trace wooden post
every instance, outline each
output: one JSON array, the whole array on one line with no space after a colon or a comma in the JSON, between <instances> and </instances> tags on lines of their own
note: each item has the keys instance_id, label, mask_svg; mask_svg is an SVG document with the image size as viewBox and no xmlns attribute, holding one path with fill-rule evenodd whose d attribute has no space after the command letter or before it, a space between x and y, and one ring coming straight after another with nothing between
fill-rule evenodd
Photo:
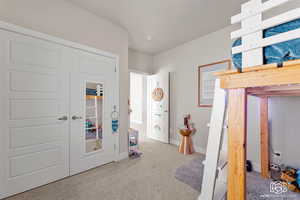
<instances>
[{"instance_id":1,"label":"wooden post","mask_svg":"<svg viewBox=\"0 0 300 200\"><path fill-rule=\"evenodd\" d=\"M268 116L268 97L261 97L260 100L260 132L261 156L261 176L264 178L270 178L269 171L269 135Z\"/></svg>"},{"instance_id":2,"label":"wooden post","mask_svg":"<svg viewBox=\"0 0 300 200\"><path fill-rule=\"evenodd\" d=\"M228 200L246 200L246 134L247 98L246 89L229 89L228 126L228 192L227 194Z\"/></svg>"}]
</instances>

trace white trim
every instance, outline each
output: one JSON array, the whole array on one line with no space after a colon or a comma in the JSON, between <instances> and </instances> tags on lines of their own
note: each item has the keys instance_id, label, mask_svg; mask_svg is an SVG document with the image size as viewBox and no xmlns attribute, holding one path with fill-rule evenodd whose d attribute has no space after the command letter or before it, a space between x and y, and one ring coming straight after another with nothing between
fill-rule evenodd
<instances>
[{"instance_id":1,"label":"white trim","mask_svg":"<svg viewBox=\"0 0 300 200\"><path fill-rule=\"evenodd\" d=\"M133 123L141 125L144 123L143 120L130 120L130 123Z\"/></svg>"},{"instance_id":2,"label":"white trim","mask_svg":"<svg viewBox=\"0 0 300 200\"><path fill-rule=\"evenodd\" d=\"M179 140L171 138L170 139L170 144L172 144L178 146L179 146L180 143Z\"/></svg>"},{"instance_id":3,"label":"white trim","mask_svg":"<svg viewBox=\"0 0 300 200\"><path fill-rule=\"evenodd\" d=\"M153 73L151 73L142 71L134 69L130 69L129 67L129 73L135 73L143 75L147 75L145 76L150 75Z\"/></svg>"},{"instance_id":4,"label":"white trim","mask_svg":"<svg viewBox=\"0 0 300 200\"><path fill-rule=\"evenodd\" d=\"M16 25L2 21L0 21L0 29L21 34L39 39L45 40L65 46L70 47L77 49L83 50L88 52L97 54L111 58L119 59L118 58L120 57L118 55L112 54L95 48L70 41L62 39L58 37L53 36L43 33L29 29Z\"/></svg>"},{"instance_id":5,"label":"white trim","mask_svg":"<svg viewBox=\"0 0 300 200\"><path fill-rule=\"evenodd\" d=\"M119 60L119 56L117 56L116 59L116 80L116 90L115 105L117 105L117 109L116 109L119 114L118 115L118 129L117 133L114 133L116 138L115 141L115 156L117 157L119 155L120 151L120 136L119 138L120 132L120 121L121 123L120 117L121 119L120 110L120 73Z\"/></svg>"},{"instance_id":6,"label":"white trim","mask_svg":"<svg viewBox=\"0 0 300 200\"><path fill-rule=\"evenodd\" d=\"M257 15L262 12L267 11L275 7L280 6L280 5L288 2L292 0L270 0L262 4L260 9L250 11L246 13L240 13L232 17L231 18L231 24L234 24L240 22L245 19L253 16ZM246 4L249 2L245 3ZM244 5L243 3L242 5Z\"/></svg>"},{"instance_id":7,"label":"white trim","mask_svg":"<svg viewBox=\"0 0 300 200\"><path fill-rule=\"evenodd\" d=\"M194 148L195 152L200 153L206 155L206 149L203 148L199 146L194 146Z\"/></svg>"},{"instance_id":8,"label":"white trim","mask_svg":"<svg viewBox=\"0 0 300 200\"><path fill-rule=\"evenodd\" d=\"M114 161L118 162L122 160L127 159L129 157L129 153L127 152L121 152L123 153L119 153L117 159Z\"/></svg>"}]
</instances>

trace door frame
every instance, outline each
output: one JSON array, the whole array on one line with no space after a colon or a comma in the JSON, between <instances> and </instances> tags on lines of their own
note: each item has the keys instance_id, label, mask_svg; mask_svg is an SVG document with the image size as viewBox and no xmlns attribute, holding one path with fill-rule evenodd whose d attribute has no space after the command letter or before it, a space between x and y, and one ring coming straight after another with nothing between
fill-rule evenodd
<instances>
[{"instance_id":1,"label":"door frame","mask_svg":"<svg viewBox=\"0 0 300 200\"><path fill-rule=\"evenodd\" d=\"M149 111L147 117L148 115L147 129L147 133L149 133L152 128L152 117L151 113L152 109L151 100L151 96L149 92L151 91L151 84L149 84L149 80L148 78L147 84L148 94L147 99L148 103L147 107L148 111ZM171 101L170 103L171 97L170 98L171 86L171 81L170 72L169 71L165 72L162 73L168 73L168 99L168 119L168 140L167 142L161 141L159 141L168 144L172 143L171 142L170 133L170 114L170 107ZM157 75L158 73L155 74L155 73L151 75ZM149 136L149 138L153 139L155 138L153 138ZM150 76L149 78L151 78ZM157 140L156 138L155 140ZM148 138L148 135L147 136Z\"/></svg>"},{"instance_id":2,"label":"door frame","mask_svg":"<svg viewBox=\"0 0 300 200\"><path fill-rule=\"evenodd\" d=\"M114 104L117 105L117 111L120 113L119 84L119 56L108 52L91 47L74 42L62 39L58 37L53 36L36 31L29 29L23 27L2 21L0 21L0 29L6 31L15 33L41 40L47 41L50 42L64 46L80 50L99 55L115 59L116 63L115 70L117 79L116 88L116 96ZM114 134L115 138L115 152L114 161L118 161L124 158L124 154L120 152L120 139L119 141L120 124L119 127L118 132ZM5 193L0 193L0 199L7 197ZM2 95L0 95L0 104L2 101ZM2 122L0 122L0 127L3 127ZM0 137L1 137L5 136L2 134L0 134ZM2 155L0 151L0 153L0 159L2 159L1 157ZM120 114L119 116L119 123L120 121ZM0 141L4 141L1 138L0 139ZM0 176L1 174L3 172L0 172ZM0 170L2 169L0 166Z\"/></svg>"},{"instance_id":3,"label":"door frame","mask_svg":"<svg viewBox=\"0 0 300 200\"><path fill-rule=\"evenodd\" d=\"M145 76L146 80L146 84L148 84L148 76L152 75L153 74L149 72L145 72L138 70L134 69L130 69L128 70L129 88L129 94L128 98L130 99L130 83L131 85L130 77L130 73L134 73L139 74ZM145 131L144 135L147 139L148 130L148 126L149 118L148 114L149 112L148 97L147 95L145 96L146 106L145 104L146 108L146 115L144 116L144 112L143 114L143 118L144 117L146 117L145 128L144 127ZM129 113L129 120L128 118L129 127L130 129L130 122L131 124L130 115ZM146 89L148 89L148 85L146 85ZM139 137L140 139L140 136Z\"/></svg>"}]
</instances>

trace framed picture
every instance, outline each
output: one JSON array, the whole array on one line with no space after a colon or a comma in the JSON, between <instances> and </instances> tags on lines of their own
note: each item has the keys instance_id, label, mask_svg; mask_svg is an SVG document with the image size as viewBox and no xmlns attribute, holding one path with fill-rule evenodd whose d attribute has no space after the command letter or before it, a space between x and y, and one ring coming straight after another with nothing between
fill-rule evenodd
<instances>
[{"instance_id":1,"label":"framed picture","mask_svg":"<svg viewBox=\"0 0 300 200\"><path fill-rule=\"evenodd\" d=\"M212 74L219 71L224 71L230 69L231 69L231 60L224 60L222 61L204 65L198 67L198 107L212 107L214 94L214 90L216 77Z\"/></svg>"}]
</instances>

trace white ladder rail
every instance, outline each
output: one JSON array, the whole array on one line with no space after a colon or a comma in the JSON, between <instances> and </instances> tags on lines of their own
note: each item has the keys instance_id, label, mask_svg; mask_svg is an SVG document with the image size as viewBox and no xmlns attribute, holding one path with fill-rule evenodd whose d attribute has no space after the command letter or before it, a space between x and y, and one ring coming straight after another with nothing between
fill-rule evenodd
<instances>
[{"instance_id":1,"label":"white ladder rail","mask_svg":"<svg viewBox=\"0 0 300 200\"><path fill-rule=\"evenodd\" d=\"M226 109L226 91L220 88L220 80L216 78L215 87L215 92L212 112L211 117L209 133L206 155L203 177L201 193L198 200L219 200L223 199L225 195L227 190L226 177L226 161L219 166L220 154L222 147L222 142L224 130L224 125Z\"/></svg>"},{"instance_id":2,"label":"white ladder rail","mask_svg":"<svg viewBox=\"0 0 300 200\"><path fill-rule=\"evenodd\" d=\"M95 103L95 119L96 117L95 121L96 135L96 140L100 139L99 138L99 133L98 122L99 124L98 119L98 107L97 96L93 97L95 98L94 101L95 99L94 105Z\"/></svg>"}]
</instances>

